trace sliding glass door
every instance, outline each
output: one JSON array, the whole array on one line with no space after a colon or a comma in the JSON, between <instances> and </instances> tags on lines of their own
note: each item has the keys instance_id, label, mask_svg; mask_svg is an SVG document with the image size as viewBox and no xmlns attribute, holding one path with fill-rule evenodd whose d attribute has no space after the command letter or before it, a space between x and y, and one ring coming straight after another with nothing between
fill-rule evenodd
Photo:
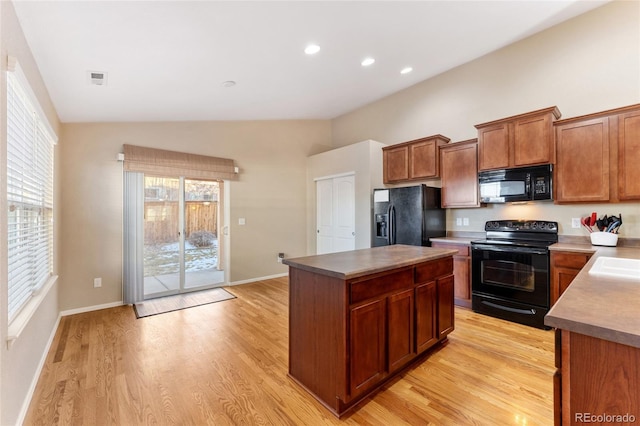
<instances>
[{"instance_id":1,"label":"sliding glass door","mask_svg":"<svg viewBox=\"0 0 640 426\"><path fill-rule=\"evenodd\" d=\"M144 176L144 246L143 250L144 266L144 298L146 299L217 286L224 283L224 273L221 269L219 259L220 244L218 240L222 197L220 197L221 186L220 182L168 177Z\"/></svg>"}]
</instances>

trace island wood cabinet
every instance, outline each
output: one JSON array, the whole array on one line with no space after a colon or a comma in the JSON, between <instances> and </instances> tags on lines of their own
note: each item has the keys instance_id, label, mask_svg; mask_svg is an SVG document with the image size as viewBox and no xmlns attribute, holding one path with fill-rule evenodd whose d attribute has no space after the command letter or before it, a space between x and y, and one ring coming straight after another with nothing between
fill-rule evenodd
<instances>
[{"instance_id":1,"label":"island wood cabinet","mask_svg":"<svg viewBox=\"0 0 640 426\"><path fill-rule=\"evenodd\" d=\"M640 162L640 104L555 122L556 144L556 163L554 183L555 191L554 199L556 203L595 202L612 202L640 200L640 170L637 166Z\"/></svg>"},{"instance_id":2,"label":"island wood cabinet","mask_svg":"<svg viewBox=\"0 0 640 426\"><path fill-rule=\"evenodd\" d=\"M523 114L476 125L478 133L479 155L478 162L479 170L487 170L555 163L553 124L554 120L560 117L559 109L555 106Z\"/></svg>"},{"instance_id":3,"label":"island wood cabinet","mask_svg":"<svg viewBox=\"0 0 640 426\"><path fill-rule=\"evenodd\" d=\"M565 330L556 329L556 372L554 376L554 422L556 426L582 424L586 423L627 425L636 424L640 417L640 348L634 347Z\"/></svg>"},{"instance_id":4,"label":"island wood cabinet","mask_svg":"<svg viewBox=\"0 0 640 426\"><path fill-rule=\"evenodd\" d=\"M453 287L453 262L450 254L443 257L353 279L345 279L302 269L290 264L289 375L306 389L327 408L338 417L376 389L427 350L445 339L454 328Z\"/></svg>"},{"instance_id":5,"label":"island wood cabinet","mask_svg":"<svg viewBox=\"0 0 640 426\"><path fill-rule=\"evenodd\" d=\"M589 260L594 253L561 251L551 251L550 259L551 281L551 306L553 306L558 299Z\"/></svg>"},{"instance_id":6,"label":"island wood cabinet","mask_svg":"<svg viewBox=\"0 0 640 426\"><path fill-rule=\"evenodd\" d=\"M479 207L478 169L477 161L478 155L478 150L477 139L459 142L441 147L440 152L442 195L441 202L443 208L458 208Z\"/></svg>"},{"instance_id":7,"label":"island wood cabinet","mask_svg":"<svg viewBox=\"0 0 640 426\"><path fill-rule=\"evenodd\" d=\"M470 245L466 244L446 243L438 241L432 241L432 247L437 248L442 248L456 250L457 252L453 257L454 301L455 305L471 308L471 266Z\"/></svg>"},{"instance_id":8,"label":"island wood cabinet","mask_svg":"<svg viewBox=\"0 0 640 426\"><path fill-rule=\"evenodd\" d=\"M440 175L440 155L439 148L449 142L449 138L441 135L435 135L390 146L383 147L383 179L384 183L396 183L433 178L438 178Z\"/></svg>"}]
</instances>

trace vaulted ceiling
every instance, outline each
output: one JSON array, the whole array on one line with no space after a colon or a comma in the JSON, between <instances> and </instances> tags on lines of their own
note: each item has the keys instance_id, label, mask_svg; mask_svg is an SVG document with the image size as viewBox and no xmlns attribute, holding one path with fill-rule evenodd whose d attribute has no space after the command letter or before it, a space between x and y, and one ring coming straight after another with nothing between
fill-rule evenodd
<instances>
[{"instance_id":1,"label":"vaulted ceiling","mask_svg":"<svg viewBox=\"0 0 640 426\"><path fill-rule=\"evenodd\" d=\"M519 1L267 1L38 1L14 0L17 16L62 122L227 120L296 119L331 119L510 44L604 4L607 0ZM90 72L107 74L102 85L91 84ZM312 43L321 49L309 56L304 50ZM368 66L360 65L366 57L376 61ZM401 70L411 67L413 71L402 74Z\"/></svg>"}]
</instances>

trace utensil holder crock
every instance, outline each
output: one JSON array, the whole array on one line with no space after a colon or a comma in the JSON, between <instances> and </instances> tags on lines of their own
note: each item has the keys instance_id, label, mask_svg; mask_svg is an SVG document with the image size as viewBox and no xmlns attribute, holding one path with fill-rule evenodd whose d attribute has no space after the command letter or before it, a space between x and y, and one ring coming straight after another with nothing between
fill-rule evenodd
<instances>
[{"instance_id":1,"label":"utensil holder crock","mask_svg":"<svg viewBox=\"0 0 640 426\"><path fill-rule=\"evenodd\" d=\"M607 232L594 232L590 234L591 240L592 245L597 246L605 246L616 247L618 240L618 234Z\"/></svg>"}]
</instances>

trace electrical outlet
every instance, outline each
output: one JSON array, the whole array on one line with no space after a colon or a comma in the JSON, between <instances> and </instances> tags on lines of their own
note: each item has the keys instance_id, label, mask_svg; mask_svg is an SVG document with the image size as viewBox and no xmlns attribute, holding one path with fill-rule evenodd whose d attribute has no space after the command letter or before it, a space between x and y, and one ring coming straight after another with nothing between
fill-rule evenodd
<instances>
[{"instance_id":1,"label":"electrical outlet","mask_svg":"<svg viewBox=\"0 0 640 426\"><path fill-rule=\"evenodd\" d=\"M284 253L278 253L277 260L278 263L282 263L282 262L284 258Z\"/></svg>"},{"instance_id":2,"label":"electrical outlet","mask_svg":"<svg viewBox=\"0 0 640 426\"><path fill-rule=\"evenodd\" d=\"M462 218L456 218L456 225L458 226L462 226L463 223Z\"/></svg>"},{"instance_id":3,"label":"electrical outlet","mask_svg":"<svg viewBox=\"0 0 640 426\"><path fill-rule=\"evenodd\" d=\"M246 224L246 219L244 218L239 218L238 220L238 224L242 226Z\"/></svg>"},{"instance_id":4,"label":"electrical outlet","mask_svg":"<svg viewBox=\"0 0 640 426\"><path fill-rule=\"evenodd\" d=\"M102 282L100 277L96 278L95 277L93 283L94 287L94 288L98 288L102 286Z\"/></svg>"},{"instance_id":5,"label":"electrical outlet","mask_svg":"<svg viewBox=\"0 0 640 426\"><path fill-rule=\"evenodd\" d=\"M580 228L581 224L580 222L580 218L572 218L572 223L571 221L572 227L573 228Z\"/></svg>"},{"instance_id":6,"label":"electrical outlet","mask_svg":"<svg viewBox=\"0 0 640 426\"><path fill-rule=\"evenodd\" d=\"M463 218L463 226L469 226L469 218Z\"/></svg>"}]
</instances>

